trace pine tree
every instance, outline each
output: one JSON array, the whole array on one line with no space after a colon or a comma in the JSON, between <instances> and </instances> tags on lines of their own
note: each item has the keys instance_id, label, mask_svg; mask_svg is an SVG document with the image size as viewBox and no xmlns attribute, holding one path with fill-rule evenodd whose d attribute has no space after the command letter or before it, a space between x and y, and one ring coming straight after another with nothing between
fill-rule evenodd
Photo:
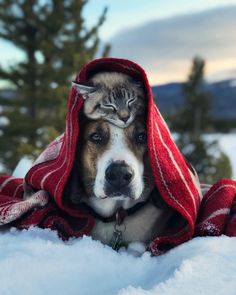
<instances>
[{"instance_id":1,"label":"pine tree","mask_svg":"<svg viewBox=\"0 0 236 295\"><path fill-rule=\"evenodd\" d=\"M205 64L204 60L199 57L195 57L193 61L192 67L187 81L182 85L182 90L184 98L184 105L177 115L182 115L176 122L176 127L183 133L188 133L188 135L197 140L204 131L209 127L210 121L209 113L211 105L211 95L203 91L204 79L204 70Z\"/></svg>"},{"instance_id":2,"label":"pine tree","mask_svg":"<svg viewBox=\"0 0 236 295\"><path fill-rule=\"evenodd\" d=\"M53 0L49 1L33 0L0 0L0 37L10 42L25 53L25 59L6 68L0 67L0 79L7 81L10 88L15 90L16 96L11 99L0 98L1 115L5 120L5 124L0 125L0 160L8 171L12 170L22 155L37 155L43 146L58 134L63 131L67 100L71 80L76 72L87 62L94 57L100 44L98 33L105 19L107 9L105 8L97 22L93 27L87 29L83 15L83 10L88 0ZM104 46L104 55L108 53L110 46Z\"/></svg>"},{"instance_id":3,"label":"pine tree","mask_svg":"<svg viewBox=\"0 0 236 295\"><path fill-rule=\"evenodd\" d=\"M218 144L216 141L212 142L207 142L202 135L203 132L207 131L211 123L210 111L211 107L211 96L203 90L204 80L204 71L205 63L203 59L199 57L194 58L192 66L187 82L183 83L182 90L183 90L184 102L183 106L177 113L173 121L173 126L179 134L179 137L177 143L185 156L194 167L198 173L201 182L213 183L215 181L223 177L230 178L232 175L232 171L229 159L220 149Z\"/></svg>"}]
</instances>

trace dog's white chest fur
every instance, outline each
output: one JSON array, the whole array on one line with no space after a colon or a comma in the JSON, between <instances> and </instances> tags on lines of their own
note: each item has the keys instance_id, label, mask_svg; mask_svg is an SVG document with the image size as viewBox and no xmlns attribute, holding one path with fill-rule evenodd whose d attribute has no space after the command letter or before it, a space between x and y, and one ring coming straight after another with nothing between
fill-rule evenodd
<instances>
[{"instance_id":1,"label":"dog's white chest fur","mask_svg":"<svg viewBox=\"0 0 236 295\"><path fill-rule=\"evenodd\" d=\"M156 236L162 232L165 225L171 214L170 210L162 210L156 207L151 203L149 203L132 215L126 217L122 224L124 224L126 229L122 233L122 243L128 244L128 243L136 241L146 243L148 243L153 240ZM91 233L93 239L99 240L105 244L110 245L114 232L115 228L115 222L105 223L97 219L94 227ZM125 228L121 226L121 230Z\"/></svg>"}]
</instances>

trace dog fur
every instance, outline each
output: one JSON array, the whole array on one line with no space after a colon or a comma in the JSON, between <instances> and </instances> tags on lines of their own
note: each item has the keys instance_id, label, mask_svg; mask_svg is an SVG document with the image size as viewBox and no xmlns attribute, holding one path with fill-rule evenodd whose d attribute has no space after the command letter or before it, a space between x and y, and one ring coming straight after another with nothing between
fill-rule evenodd
<instances>
[{"instance_id":1,"label":"dog fur","mask_svg":"<svg viewBox=\"0 0 236 295\"><path fill-rule=\"evenodd\" d=\"M79 157L78 162L79 163L77 173L82 181L83 191L83 198L79 201L85 203L100 216L105 218L114 215L120 206L127 210L133 207L140 202L146 202L143 207L133 214L126 217L121 227L123 231L123 244L128 244L135 241L142 242L146 244L152 240L162 232L171 216L172 212L167 206L160 209L153 202L150 196L154 186L151 170L148 158L146 140L141 140L141 143L137 143L137 135L145 135L145 118L138 117L128 128L123 129L102 120L95 120L84 119L81 125L81 132L79 142L83 144L79 148L78 153ZM110 164L117 161L125 163L134 170L134 175L132 180L129 184L129 190L122 192L107 194L106 189L105 171ZM103 222L100 218L96 218L96 223L91 233L91 237L104 243L110 245L116 221L107 222ZM99 143L99 134L102 138ZM94 142L94 138L98 140Z\"/></svg>"}]
</instances>

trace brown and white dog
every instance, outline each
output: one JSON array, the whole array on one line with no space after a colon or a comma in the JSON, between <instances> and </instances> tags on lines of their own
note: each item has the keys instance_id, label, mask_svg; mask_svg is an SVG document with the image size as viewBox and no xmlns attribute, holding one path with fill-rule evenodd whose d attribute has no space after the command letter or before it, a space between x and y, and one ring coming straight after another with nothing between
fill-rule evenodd
<instances>
[{"instance_id":1,"label":"brown and white dog","mask_svg":"<svg viewBox=\"0 0 236 295\"><path fill-rule=\"evenodd\" d=\"M77 153L79 156L78 160L79 164L74 167L74 175L71 179L72 184L74 182L77 174L82 181L83 191L82 202L86 203L94 212L96 219L96 224L91 233L91 237L115 248L114 244L114 233L121 233L123 237L118 237L118 244L128 244L135 241L145 243L149 242L161 233L171 215L171 210L166 206L159 209L151 196L154 187L153 180L147 153L146 134L146 130L144 118L137 117L129 127L123 129L103 120L97 120L95 121L84 118L81 123L81 132L79 142L82 143ZM75 194L72 189L72 199Z\"/></svg>"}]
</instances>

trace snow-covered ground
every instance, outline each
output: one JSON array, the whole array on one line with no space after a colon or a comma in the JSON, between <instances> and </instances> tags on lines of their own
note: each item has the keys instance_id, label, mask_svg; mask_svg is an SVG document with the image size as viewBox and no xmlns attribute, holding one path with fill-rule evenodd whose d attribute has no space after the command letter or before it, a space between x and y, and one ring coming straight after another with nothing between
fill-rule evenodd
<instances>
[{"instance_id":1,"label":"snow-covered ground","mask_svg":"<svg viewBox=\"0 0 236 295\"><path fill-rule=\"evenodd\" d=\"M65 243L58 239L53 231L37 229L32 229L27 231L12 231L0 234L0 294L7 295L23 295L27 294L42 295L53 294L64 295L111 295L115 294L124 295L152 295L156 294L167 295L196 295L202 294L213 295L236 295L236 238L223 237L197 238L174 249L168 253L159 257L151 257L147 252L138 258L126 253L118 253L107 247L86 237Z\"/></svg>"}]
</instances>

